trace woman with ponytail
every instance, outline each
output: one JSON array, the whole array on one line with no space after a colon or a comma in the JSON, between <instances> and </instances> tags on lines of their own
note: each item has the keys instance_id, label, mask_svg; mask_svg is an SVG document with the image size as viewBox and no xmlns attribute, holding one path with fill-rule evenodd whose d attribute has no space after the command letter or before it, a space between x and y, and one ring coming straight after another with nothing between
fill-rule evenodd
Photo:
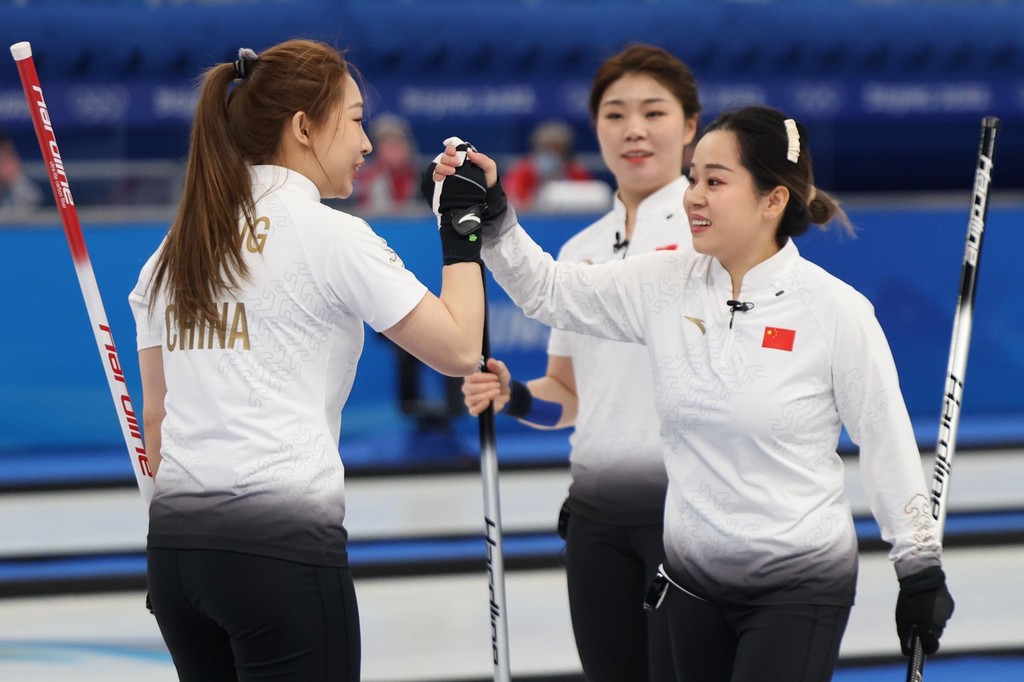
<instances>
[{"instance_id":1,"label":"woman with ponytail","mask_svg":"<svg viewBox=\"0 0 1024 682\"><path fill-rule=\"evenodd\" d=\"M752 106L722 115L708 127L695 148L683 202L696 251L661 251L596 266L553 261L512 221L486 226L483 256L496 280L528 315L556 328L646 345L669 480L664 529L665 558L645 605L667 611L677 678L704 682L831 681L857 585L858 544L837 447L843 425L860 449L860 465L870 503L900 583L895 626L905 654L915 630L928 654L934 652L954 605L942 570L940 541L931 514L924 473L889 346L867 298L801 256L793 240L814 224L849 223L834 199L815 187L805 128L771 107ZM494 167L484 155L469 155L484 168Z\"/></svg>"},{"instance_id":2,"label":"woman with ponytail","mask_svg":"<svg viewBox=\"0 0 1024 682\"><path fill-rule=\"evenodd\" d=\"M322 199L348 197L371 146L362 126L363 101L351 67L336 49L315 41L291 40L257 53L243 48L236 62L215 65L203 77L194 121L182 200L165 240L144 267L130 299L135 317L144 403L144 427L149 461L159 463L149 517L147 550L150 603L181 680L274 680L354 682L360 678L360 638L358 612L346 549L344 467L338 452L342 410L352 387L366 323L442 374L461 376L474 372L481 353L484 307L478 235L462 236L440 215L443 262L440 297L430 293L365 221L323 205Z\"/></svg>"}]
</instances>

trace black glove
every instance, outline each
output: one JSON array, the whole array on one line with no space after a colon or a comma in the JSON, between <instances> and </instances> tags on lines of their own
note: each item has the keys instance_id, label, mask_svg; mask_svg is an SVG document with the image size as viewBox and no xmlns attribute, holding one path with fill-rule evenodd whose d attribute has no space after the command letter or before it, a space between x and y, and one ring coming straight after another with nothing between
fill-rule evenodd
<instances>
[{"instance_id":1,"label":"black glove","mask_svg":"<svg viewBox=\"0 0 1024 682\"><path fill-rule=\"evenodd\" d=\"M495 184L487 189L486 196L486 205L483 217L483 227L488 227L492 223L503 217L509 209L507 198L502 186L500 177L498 177Z\"/></svg>"},{"instance_id":2,"label":"black glove","mask_svg":"<svg viewBox=\"0 0 1024 682\"><path fill-rule=\"evenodd\" d=\"M935 653L939 647L939 641L947 621L954 611L954 602L946 586L945 574L940 567L934 566L899 579L900 590L897 602L895 618L902 651L904 655L911 655L911 638L915 630L926 656Z\"/></svg>"},{"instance_id":3,"label":"black glove","mask_svg":"<svg viewBox=\"0 0 1024 682\"><path fill-rule=\"evenodd\" d=\"M457 168L456 173L439 182L434 182L433 173L437 163L436 158L423 173L420 192L438 218L443 260L445 265L462 262L480 262L480 253L482 242L479 231L486 214L488 193L484 171L478 166L467 160ZM456 145L456 150L463 153L473 148L470 144L454 138L445 141Z\"/></svg>"}]
</instances>

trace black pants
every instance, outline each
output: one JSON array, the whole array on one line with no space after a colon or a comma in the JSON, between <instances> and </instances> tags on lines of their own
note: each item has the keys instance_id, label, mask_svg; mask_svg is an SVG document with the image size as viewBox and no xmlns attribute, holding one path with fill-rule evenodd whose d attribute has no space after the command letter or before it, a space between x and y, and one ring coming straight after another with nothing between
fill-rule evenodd
<instances>
[{"instance_id":1,"label":"black pants","mask_svg":"<svg viewBox=\"0 0 1024 682\"><path fill-rule=\"evenodd\" d=\"M266 557L226 551L149 549L148 553L148 576L151 605L181 682L261 681L288 682L358 682L360 674L360 631L354 587L350 569L307 565Z\"/></svg>"},{"instance_id":2,"label":"black pants","mask_svg":"<svg viewBox=\"0 0 1024 682\"><path fill-rule=\"evenodd\" d=\"M661 524L637 526L619 526L601 523L573 513L567 527L567 576L570 610L575 638L585 677L590 682L675 682L667 618L664 610L644 611L643 603L646 590L664 556Z\"/></svg>"},{"instance_id":3,"label":"black pants","mask_svg":"<svg viewBox=\"0 0 1024 682\"><path fill-rule=\"evenodd\" d=\"M672 638L676 672L680 680L699 680L703 682L763 682L767 680L784 680L788 682L830 682L837 663L841 640L850 614L850 607L825 606L806 604L751 607L722 605L704 601L670 586L660 610L667 612Z\"/></svg>"}]
</instances>

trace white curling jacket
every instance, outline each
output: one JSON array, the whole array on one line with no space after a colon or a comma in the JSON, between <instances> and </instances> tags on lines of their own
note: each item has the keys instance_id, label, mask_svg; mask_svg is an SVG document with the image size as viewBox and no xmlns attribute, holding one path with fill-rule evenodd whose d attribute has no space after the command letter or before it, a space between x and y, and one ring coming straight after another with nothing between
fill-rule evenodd
<instances>
[{"instance_id":1,"label":"white curling jacket","mask_svg":"<svg viewBox=\"0 0 1024 682\"><path fill-rule=\"evenodd\" d=\"M367 325L381 332L404 318L428 292L390 247L363 220L323 205L315 183L298 173L279 166L261 165L251 168L257 219L253 234L245 236L243 254L250 274L236 291L225 292L217 306L225 312L217 324L184 329L162 290L150 306L150 292L156 254L147 262L129 299L136 319L138 349L161 347L167 389L162 434L162 459L149 512L148 548L223 549L319 565L347 565L344 468L339 452L342 412L353 384Z\"/></svg>"},{"instance_id":2,"label":"white curling jacket","mask_svg":"<svg viewBox=\"0 0 1024 682\"><path fill-rule=\"evenodd\" d=\"M484 243L483 258L498 282L526 313L549 326L647 345L669 479L664 536L667 569L676 581L699 596L751 604L790 603L851 604L857 574L857 539L844 489L843 463L836 451L842 425L859 446L865 489L899 577L940 562L941 546L929 511L924 474L890 350L869 302L855 290L802 257L793 242L745 275L739 300L753 304L748 311L731 312L732 286L728 272L713 258L691 252L663 251L597 266L555 262L517 226Z\"/></svg>"}]
</instances>

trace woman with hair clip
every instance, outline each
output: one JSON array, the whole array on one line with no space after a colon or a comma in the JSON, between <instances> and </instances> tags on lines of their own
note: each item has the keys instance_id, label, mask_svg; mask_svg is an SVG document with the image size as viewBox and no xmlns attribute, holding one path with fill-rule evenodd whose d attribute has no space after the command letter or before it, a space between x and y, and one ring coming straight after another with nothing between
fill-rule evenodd
<instances>
[{"instance_id":1,"label":"woman with hair clip","mask_svg":"<svg viewBox=\"0 0 1024 682\"><path fill-rule=\"evenodd\" d=\"M664 556L662 541L666 475L646 351L642 346L557 330L551 331L546 375L527 382L510 382L509 369L499 360L489 359L488 370L465 378L463 389L470 414L480 414L492 401L496 410L535 428L574 428L570 458L572 481L559 525L566 542L567 587L574 634L585 677L590 682L675 681L665 612L643 612L642 597ZM613 210L568 240L558 255L561 261L595 263L631 258L660 249L692 249L682 200L687 147L694 140L700 108L696 79L684 63L660 47L634 44L605 60L594 77L588 106L604 161L616 179L617 189Z\"/></svg>"},{"instance_id":2,"label":"woman with hair clip","mask_svg":"<svg viewBox=\"0 0 1024 682\"><path fill-rule=\"evenodd\" d=\"M915 630L926 653L933 653L954 606L941 565L941 546L932 517L919 453L888 344L866 298L801 256L793 241L813 224L850 223L833 198L815 188L804 127L772 108L753 106L726 113L711 124L695 148L684 201L695 251L658 252L598 266L555 262L531 241L510 212L485 225L484 260L500 284L527 314L557 328L646 344L669 478L665 515L665 562L648 595L647 606L667 611L679 680L816 682L831 680L854 597L859 548L836 445L843 425L859 448L865 488L900 583L895 627L904 653ZM486 169L495 165L486 155L468 157ZM453 168L447 156L438 167L443 175Z\"/></svg>"},{"instance_id":3,"label":"woman with hair clip","mask_svg":"<svg viewBox=\"0 0 1024 682\"><path fill-rule=\"evenodd\" d=\"M243 48L237 62L215 65L203 75L180 206L163 243L145 265L130 300L136 318L147 452L158 468L149 516L147 551L150 603L181 680L357 681L360 673L360 636L357 605L346 550L344 468L339 453L341 418L362 349L364 322L442 374L462 376L475 371L481 353L484 307L478 238L461 236L452 227L448 196L457 191L468 204L485 202L484 188L472 183L442 183L438 205L443 262L440 298L429 292L364 221L321 204L323 198L346 198L371 147L362 125L363 101L350 67L336 49L318 42L292 39L258 54Z\"/></svg>"}]
</instances>

